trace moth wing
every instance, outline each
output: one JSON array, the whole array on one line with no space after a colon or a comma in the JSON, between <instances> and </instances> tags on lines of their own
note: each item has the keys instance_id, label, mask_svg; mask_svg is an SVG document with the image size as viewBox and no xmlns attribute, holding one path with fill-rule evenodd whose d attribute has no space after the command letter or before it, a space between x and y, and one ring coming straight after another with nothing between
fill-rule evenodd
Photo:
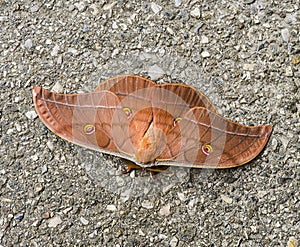
<instances>
[{"instance_id":1,"label":"moth wing","mask_svg":"<svg viewBox=\"0 0 300 247\"><path fill-rule=\"evenodd\" d=\"M118 150L113 139L112 130L112 119L116 110L119 106L120 102L117 96L111 92L107 91L103 91L81 94L58 94L37 86L33 88L33 99L36 111L43 123L54 133L64 139L78 145L95 150L119 156L123 158L129 158Z\"/></svg>"},{"instance_id":2,"label":"moth wing","mask_svg":"<svg viewBox=\"0 0 300 247\"><path fill-rule=\"evenodd\" d=\"M161 157L159 165L169 165L202 168L228 168L242 165L248 162L257 156L262 150L266 144L272 131L272 127L268 125L256 126L246 126L226 119L221 116L202 107L195 107L187 112L178 124L179 130L170 133L171 136L170 141L177 144L176 154L171 158Z\"/></svg>"}]
</instances>

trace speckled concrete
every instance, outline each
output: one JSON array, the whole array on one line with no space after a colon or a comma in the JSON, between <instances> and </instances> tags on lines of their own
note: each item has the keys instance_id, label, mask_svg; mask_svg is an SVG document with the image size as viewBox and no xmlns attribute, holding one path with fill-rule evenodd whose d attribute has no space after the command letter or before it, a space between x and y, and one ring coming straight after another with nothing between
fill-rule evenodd
<instances>
[{"instance_id":1,"label":"speckled concrete","mask_svg":"<svg viewBox=\"0 0 300 247\"><path fill-rule=\"evenodd\" d=\"M280 246L296 247L299 240L299 162L300 158L299 133L300 35L299 2L295 0L285 1L250 0L238 1L143 1L45 1L5 1L0 1L0 116L1 120L0 159L0 246ZM117 158L90 151L66 142L47 130L35 114L31 96L31 86L36 85L68 93L92 90L99 82L122 73L134 73L154 79L160 82L183 82L196 87L206 93L222 115L234 121L249 125L270 124L275 128L271 138L263 152L255 159L244 166L229 170L175 169L176 178L160 185L152 181L146 172L141 171L121 176L117 175L124 167Z\"/></svg>"}]
</instances>

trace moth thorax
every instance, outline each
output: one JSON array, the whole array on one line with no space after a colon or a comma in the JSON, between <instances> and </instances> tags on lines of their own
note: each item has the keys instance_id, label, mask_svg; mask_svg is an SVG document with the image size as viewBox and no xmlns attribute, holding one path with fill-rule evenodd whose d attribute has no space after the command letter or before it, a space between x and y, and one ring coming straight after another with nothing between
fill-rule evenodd
<instances>
[{"instance_id":1,"label":"moth thorax","mask_svg":"<svg viewBox=\"0 0 300 247\"><path fill-rule=\"evenodd\" d=\"M138 162L145 163L150 163L155 161L157 157L161 155L165 148L166 144L166 136L163 130L156 128L150 127L145 134L141 140L137 151L135 155L135 157Z\"/></svg>"}]
</instances>

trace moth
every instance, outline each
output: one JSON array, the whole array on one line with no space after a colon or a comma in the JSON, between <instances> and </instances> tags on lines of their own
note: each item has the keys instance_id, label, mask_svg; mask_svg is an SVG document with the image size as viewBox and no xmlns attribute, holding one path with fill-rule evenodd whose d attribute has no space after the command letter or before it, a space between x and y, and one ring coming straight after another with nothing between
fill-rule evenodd
<instances>
[{"instance_id":1,"label":"moth","mask_svg":"<svg viewBox=\"0 0 300 247\"><path fill-rule=\"evenodd\" d=\"M158 84L148 79L135 75L121 75L109 79L99 84L97 88L92 92L80 94L60 94L50 91L38 86L33 86L33 99L36 111L42 122L54 133L64 139L80 146L120 157L129 162L129 170L136 167L150 169L165 166L175 166L197 168L229 168L243 165L257 156L265 146L272 132L272 126L268 125L254 126L246 126L224 118L218 113L216 108L202 92L188 85L171 83L165 84Z\"/></svg>"}]
</instances>

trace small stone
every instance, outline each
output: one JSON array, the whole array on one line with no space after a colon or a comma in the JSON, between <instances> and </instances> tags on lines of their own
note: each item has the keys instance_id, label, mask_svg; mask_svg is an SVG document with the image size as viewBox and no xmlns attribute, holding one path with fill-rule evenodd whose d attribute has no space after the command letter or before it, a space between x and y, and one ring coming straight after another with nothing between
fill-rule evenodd
<instances>
[{"instance_id":1,"label":"small stone","mask_svg":"<svg viewBox=\"0 0 300 247\"><path fill-rule=\"evenodd\" d=\"M8 17L6 16L0 16L0 22L4 22L7 21Z\"/></svg>"},{"instance_id":2,"label":"small stone","mask_svg":"<svg viewBox=\"0 0 300 247\"><path fill-rule=\"evenodd\" d=\"M28 50L32 48L33 44L32 40L31 39L27 39L24 44L25 48L29 49Z\"/></svg>"},{"instance_id":3,"label":"small stone","mask_svg":"<svg viewBox=\"0 0 300 247\"><path fill-rule=\"evenodd\" d=\"M221 195L221 199L225 202L229 204L231 204L233 201L234 200L226 195L222 194Z\"/></svg>"},{"instance_id":4,"label":"small stone","mask_svg":"<svg viewBox=\"0 0 300 247\"><path fill-rule=\"evenodd\" d=\"M166 185L165 188L164 186L162 190L163 194L167 194L173 187L175 185L171 184Z\"/></svg>"},{"instance_id":5,"label":"small stone","mask_svg":"<svg viewBox=\"0 0 300 247\"><path fill-rule=\"evenodd\" d=\"M15 216L14 215L14 220L18 221L22 221L23 217L24 219L24 214L22 213L20 214L19 214Z\"/></svg>"},{"instance_id":6,"label":"small stone","mask_svg":"<svg viewBox=\"0 0 300 247\"><path fill-rule=\"evenodd\" d=\"M139 228L139 232L138 232L140 236L145 236L145 233L140 229Z\"/></svg>"},{"instance_id":7,"label":"small stone","mask_svg":"<svg viewBox=\"0 0 300 247\"><path fill-rule=\"evenodd\" d=\"M289 30L290 29L284 28L286 29L282 29L281 32L282 39L286 42L290 41L289 40L290 35Z\"/></svg>"},{"instance_id":8,"label":"small stone","mask_svg":"<svg viewBox=\"0 0 300 247\"><path fill-rule=\"evenodd\" d=\"M298 240L294 237L290 237L287 244L287 247L297 247L298 245Z\"/></svg>"},{"instance_id":9,"label":"small stone","mask_svg":"<svg viewBox=\"0 0 300 247\"><path fill-rule=\"evenodd\" d=\"M203 24L202 22L198 24L194 30L195 33L198 34L199 34L200 29L203 27L204 23Z\"/></svg>"},{"instance_id":10,"label":"small stone","mask_svg":"<svg viewBox=\"0 0 300 247\"><path fill-rule=\"evenodd\" d=\"M135 178L135 170L131 171L129 176L133 179Z\"/></svg>"},{"instance_id":11,"label":"small stone","mask_svg":"<svg viewBox=\"0 0 300 247\"><path fill-rule=\"evenodd\" d=\"M117 209L115 205L111 204L112 205L107 205L106 209L109 211L116 211Z\"/></svg>"},{"instance_id":12,"label":"small stone","mask_svg":"<svg viewBox=\"0 0 300 247\"><path fill-rule=\"evenodd\" d=\"M57 56L60 48L59 45L55 45L52 50L50 54L50 55L54 57Z\"/></svg>"},{"instance_id":13,"label":"small stone","mask_svg":"<svg viewBox=\"0 0 300 247\"><path fill-rule=\"evenodd\" d=\"M14 103L15 102L16 103L20 102L21 97L20 99L20 97L15 97Z\"/></svg>"},{"instance_id":14,"label":"small stone","mask_svg":"<svg viewBox=\"0 0 300 247\"><path fill-rule=\"evenodd\" d=\"M179 7L181 4L181 0L175 0L175 7Z\"/></svg>"},{"instance_id":15,"label":"small stone","mask_svg":"<svg viewBox=\"0 0 300 247\"><path fill-rule=\"evenodd\" d=\"M93 3L93 4L90 5L90 9L92 9L91 13L93 14L91 15L97 16L99 14L99 10L97 5Z\"/></svg>"},{"instance_id":16,"label":"small stone","mask_svg":"<svg viewBox=\"0 0 300 247\"><path fill-rule=\"evenodd\" d=\"M43 185L41 183L37 183L34 188L34 192L38 194L39 193L43 191L44 189Z\"/></svg>"},{"instance_id":17,"label":"small stone","mask_svg":"<svg viewBox=\"0 0 300 247\"><path fill-rule=\"evenodd\" d=\"M244 64L243 67L244 70L249 71L254 71L255 67L255 64Z\"/></svg>"},{"instance_id":18,"label":"small stone","mask_svg":"<svg viewBox=\"0 0 300 247\"><path fill-rule=\"evenodd\" d=\"M118 29L118 26L116 22L114 20L112 23L112 29Z\"/></svg>"},{"instance_id":19,"label":"small stone","mask_svg":"<svg viewBox=\"0 0 300 247\"><path fill-rule=\"evenodd\" d=\"M285 22L290 24L295 25L297 22L297 12L293 12L295 13L288 14L285 18Z\"/></svg>"},{"instance_id":20,"label":"small stone","mask_svg":"<svg viewBox=\"0 0 300 247\"><path fill-rule=\"evenodd\" d=\"M117 238L121 236L122 235L122 231L119 229L118 228L115 232L115 237L117 237Z\"/></svg>"},{"instance_id":21,"label":"small stone","mask_svg":"<svg viewBox=\"0 0 300 247\"><path fill-rule=\"evenodd\" d=\"M174 31L169 27L166 28L168 29L166 29L169 34L174 35Z\"/></svg>"},{"instance_id":22,"label":"small stone","mask_svg":"<svg viewBox=\"0 0 300 247\"><path fill-rule=\"evenodd\" d=\"M80 217L79 219L82 224L84 225L88 225L89 223L90 222L83 217Z\"/></svg>"},{"instance_id":23,"label":"small stone","mask_svg":"<svg viewBox=\"0 0 300 247\"><path fill-rule=\"evenodd\" d=\"M209 40L207 36L202 36L201 39L200 43L205 44L209 43Z\"/></svg>"},{"instance_id":24,"label":"small stone","mask_svg":"<svg viewBox=\"0 0 300 247\"><path fill-rule=\"evenodd\" d=\"M52 44L52 40L50 39L46 39L45 44L47 45L51 45Z\"/></svg>"},{"instance_id":25,"label":"small stone","mask_svg":"<svg viewBox=\"0 0 300 247\"><path fill-rule=\"evenodd\" d=\"M54 146L52 141L48 140L46 144L48 148L52 151L54 150Z\"/></svg>"},{"instance_id":26,"label":"small stone","mask_svg":"<svg viewBox=\"0 0 300 247\"><path fill-rule=\"evenodd\" d=\"M128 28L128 27L125 23L121 23L119 24L122 30L122 31L126 31Z\"/></svg>"},{"instance_id":27,"label":"small stone","mask_svg":"<svg viewBox=\"0 0 300 247\"><path fill-rule=\"evenodd\" d=\"M179 199L181 200L179 201L185 202L187 199L184 194L184 193L178 192L177 194Z\"/></svg>"},{"instance_id":28,"label":"small stone","mask_svg":"<svg viewBox=\"0 0 300 247\"><path fill-rule=\"evenodd\" d=\"M291 66L287 66L285 71L285 75L288 77L293 77L293 71Z\"/></svg>"},{"instance_id":29,"label":"small stone","mask_svg":"<svg viewBox=\"0 0 300 247\"><path fill-rule=\"evenodd\" d=\"M294 55L292 58L292 64L296 65L300 63L300 55Z\"/></svg>"},{"instance_id":30,"label":"small stone","mask_svg":"<svg viewBox=\"0 0 300 247\"><path fill-rule=\"evenodd\" d=\"M35 5L31 7L30 9L31 13L32 11L33 13L38 11L40 7L37 5Z\"/></svg>"},{"instance_id":31,"label":"small stone","mask_svg":"<svg viewBox=\"0 0 300 247\"><path fill-rule=\"evenodd\" d=\"M258 191L257 194L258 197L261 198L265 197L268 193L267 191Z\"/></svg>"},{"instance_id":32,"label":"small stone","mask_svg":"<svg viewBox=\"0 0 300 247\"><path fill-rule=\"evenodd\" d=\"M151 7L152 11L156 14L159 13L162 9L163 8L159 5L153 2L151 3Z\"/></svg>"},{"instance_id":33,"label":"small stone","mask_svg":"<svg viewBox=\"0 0 300 247\"><path fill-rule=\"evenodd\" d=\"M33 161L37 161L39 158L37 154L35 154L31 156L31 158Z\"/></svg>"},{"instance_id":34,"label":"small stone","mask_svg":"<svg viewBox=\"0 0 300 247\"><path fill-rule=\"evenodd\" d=\"M200 18L201 14L200 9L197 7L195 7L190 13L192 17L196 18Z\"/></svg>"},{"instance_id":35,"label":"small stone","mask_svg":"<svg viewBox=\"0 0 300 247\"><path fill-rule=\"evenodd\" d=\"M207 51L203 51L201 54L201 55L203 58L207 58L210 57L210 53Z\"/></svg>"},{"instance_id":36,"label":"small stone","mask_svg":"<svg viewBox=\"0 0 300 247\"><path fill-rule=\"evenodd\" d=\"M159 212L160 215L163 216L169 216L170 214L170 205L166 205L162 207L161 208Z\"/></svg>"},{"instance_id":37,"label":"small stone","mask_svg":"<svg viewBox=\"0 0 300 247\"><path fill-rule=\"evenodd\" d=\"M15 127L18 132L20 132L22 129L21 125L19 123L15 123Z\"/></svg>"},{"instance_id":38,"label":"small stone","mask_svg":"<svg viewBox=\"0 0 300 247\"><path fill-rule=\"evenodd\" d=\"M85 10L86 8L86 6L84 2L78 2L80 3L76 3L74 4L77 9L81 12Z\"/></svg>"},{"instance_id":39,"label":"small stone","mask_svg":"<svg viewBox=\"0 0 300 247\"><path fill-rule=\"evenodd\" d=\"M52 91L56 92L57 93L63 93L64 91L64 89L62 85L58 82L57 81L53 87L52 86Z\"/></svg>"},{"instance_id":40,"label":"small stone","mask_svg":"<svg viewBox=\"0 0 300 247\"><path fill-rule=\"evenodd\" d=\"M63 210L64 215L65 214L66 214L72 210L73 208L74 207L69 207Z\"/></svg>"},{"instance_id":41,"label":"small stone","mask_svg":"<svg viewBox=\"0 0 300 247\"><path fill-rule=\"evenodd\" d=\"M246 4L251 4L255 2L255 0L244 0L243 2Z\"/></svg>"},{"instance_id":42,"label":"small stone","mask_svg":"<svg viewBox=\"0 0 300 247\"><path fill-rule=\"evenodd\" d=\"M45 212L42 214L42 218L47 219L51 218L51 215L49 211L46 212Z\"/></svg>"},{"instance_id":43,"label":"small stone","mask_svg":"<svg viewBox=\"0 0 300 247\"><path fill-rule=\"evenodd\" d=\"M48 222L48 227L53 228L54 228L60 224L62 223L62 221L60 217L61 216L56 216L54 217L49 219Z\"/></svg>"},{"instance_id":44,"label":"small stone","mask_svg":"<svg viewBox=\"0 0 300 247\"><path fill-rule=\"evenodd\" d=\"M176 247L178 243L178 240L175 236L171 239L170 243L170 247Z\"/></svg>"},{"instance_id":45,"label":"small stone","mask_svg":"<svg viewBox=\"0 0 300 247\"><path fill-rule=\"evenodd\" d=\"M67 51L69 53L70 53L75 56L79 54L78 50L74 48L70 47L69 47Z\"/></svg>"},{"instance_id":46,"label":"small stone","mask_svg":"<svg viewBox=\"0 0 300 247\"><path fill-rule=\"evenodd\" d=\"M71 13L75 8L75 7L72 3L71 6L70 4L68 9Z\"/></svg>"},{"instance_id":47,"label":"small stone","mask_svg":"<svg viewBox=\"0 0 300 247\"><path fill-rule=\"evenodd\" d=\"M62 54L61 56L60 54L57 59L57 64L62 64L63 58Z\"/></svg>"},{"instance_id":48,"label":"small stone","mask_svg":"<svg viewBox=\"0 0 300 247\"><path fill-rule=\"evenodd\" d=\"M153 202L152 202L148 200L144 200L142 203L142 207L148 209L152 209L154 206Z\"/></svg>"},{"instance_id":49,"label":"small stone","mask_svg":"<svg viewBox=\"0 0 300 247\"><path fill-rule=\"evenodd\" d=\"M46 173L48 170L47 166L45 164L43 167L42 165L41 172L42 174Z\"/></svg>"},{"instance_id":50,"label":"small stone","mask_svg":"<svg viewBox=\"0 0 300 247\"><path fill-rule=\"evenodd\" d=\"M10 128L12 129L8 129L6 132L7 135L10 135L14 133L15 132L14 129Z\"/></svg>"},{"instance_id":51,"label":"small stone","mask_svg":"<svg viewBox=\"0 0 300 247\"><path fill-rule=\"evenodd\" d=\"M115 49L114 49L111 55L111 57L114 57L120 53L118 52L120 52L118 48L117 48Z\"/></svg>"},{"instance_id":52,"label":"small stone","mask_svg":"<svg viewBox=\"0 0 300 247\"><path fill-rule=\"evenodd\" d=\"M32 227L36 227L40 225L40 220L35 220L31 225Z\"/></svg>"},{"instance_id":53,"label":"small stone","mask_svg":"<svg viewBox=\"0 0 300 247\"><path fill-rule=\"evenodd\" d=\"M25 113L25 115L28 119L33 120L37 117L37 115L35 111L29 111Z\"/></svg>"},{"instance_id":54,"label":"small stone","mask_svg":"<svg viewBox=\"0 0 300 247\"><path fill-rule=\"evenodd\" d=\"M117 1L115 1L109 4L105 4L103 7L103 10L108 11L106 10L111 10L117 3Z\"/></svg>"},{"instance_id":55,"label":"small stone","mask_svg":"<svg viewBox=\"0 0 300 247\"><path fill-rule=\"evenodd\" d=\"M149 67L148 72L149 75L152 80L156 80L162 77L165 73L165 71L157 65L152 65L154 66Z\"/></svg>"}]
</instances>

